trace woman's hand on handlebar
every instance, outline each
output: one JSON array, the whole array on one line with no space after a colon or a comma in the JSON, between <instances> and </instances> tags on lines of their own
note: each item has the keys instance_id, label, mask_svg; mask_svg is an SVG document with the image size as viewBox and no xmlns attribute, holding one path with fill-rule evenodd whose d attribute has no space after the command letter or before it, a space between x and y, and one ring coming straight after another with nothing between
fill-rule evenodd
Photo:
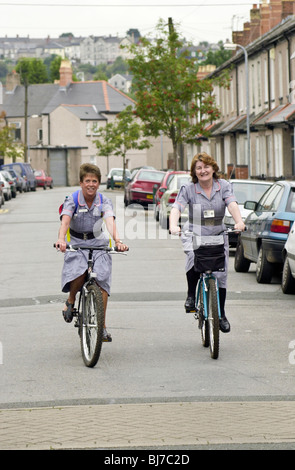
<instances>
[{"instance_id":1,"label":"woman's hand on handlebar","mask_svg":"<svg viewBox=\"0 0 295 470\"><path fill-rule=\"evenodd\" d=\"M235 230L240 231L245 231L246 226L245 225L243 221L236 223L234 227Z\"/></svg>"},{"instance_id":2,"label":"woman's hand on handlebar","mask_svg":"<svg viewBox=\"0 0 295 470\"><path fill-rule=\"evenodd\" d=\"M181 228L178 226L171 226L169 230L169 232L173 235L180 235L181 231Z\"/></svg>"},{"instance_id":3,"label":"woman's hand on handlebar","mask_svg":"<svg viewBox=\"0 0 295 470\"><path fill-rule=\"evenodd\" d=\"M67 242L66 244L65 240L60 239L56 242L55 246L57 250L58 251L65 252L67 247Z\"/></svg>"},{"instance_id":4,"label":"woman's hand on handlebar","mask_svg":"<svg viewBox=\"0 0 295 470\"><path fill-rule=\"evenodd\" d=\"M115 244L115 246L118 252L122 252L130 250L129 249L129 247L127 245L120 241L117 241Z\"/></svg>"}]
</instances>

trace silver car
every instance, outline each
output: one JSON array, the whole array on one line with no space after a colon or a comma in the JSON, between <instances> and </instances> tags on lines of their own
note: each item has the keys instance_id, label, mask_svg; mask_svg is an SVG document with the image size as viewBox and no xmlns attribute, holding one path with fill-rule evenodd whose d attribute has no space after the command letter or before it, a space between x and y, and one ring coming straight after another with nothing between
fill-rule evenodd
<instances>
[{"instance_id":1,"label":"silver car","mask_svg":"<svg viewBox=\"0 0 295 470\"><path fill-rule=\"evenodd\" d=\"M281 283L282 291L286 294L295 294L295 222L294 222L290 231L283 251L284 261L282 276Z\"/></svg>"},{"instance_id":2,"label":"silver car","mask_svg":"<svg viewBox=\"0 0 295 470\"><path fill-rule=\"evenodd\" d=\"M10 186L6 179L0 170L0 181L2 181L4 183L3 190L5 201L7 201L11 199L12 197Z\"/></svg>"}]
</instances>

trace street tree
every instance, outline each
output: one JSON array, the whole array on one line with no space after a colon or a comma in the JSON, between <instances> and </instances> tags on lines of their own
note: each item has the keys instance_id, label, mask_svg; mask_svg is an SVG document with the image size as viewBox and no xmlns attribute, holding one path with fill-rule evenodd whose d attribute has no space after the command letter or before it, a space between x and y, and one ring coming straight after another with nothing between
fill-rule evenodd
<instances>
[{"instance_id":1,"label":"street tree","mask_svg":"<svg viewBox=\"0 0 295 470\"><path fill-rule=\"evenodd\" d=\"M98 139L94 141L98 149L98 155L109 157L111 155L121 156L123 159L123 177L125 176L126 162L126 156L128 151L132 149L142 150L151 146L149 140L144 138L143 131L143 126L137 122L137 120L134 115L132 106L128 106L125 110L119 113L114 121L106 124L106 126L98 128L96 132Z\"/></svg>"},{"instance_id":2,"label":"street tree","mask_svg":"<svg viewBox=\"0 0 295 470\"><path fill-rule=\"evenodd\" d=\"M5 156L11 158L14 163L17 157L23 156L23 147L21 144L17 144L13 139L12 128L6 125L1 128L1 125L5 119L0 115L0 156L4 158Z\"/></svg>"},{"instance_id":3,"label":"street tree","mask_svg":"<svg viewBox=\"0 0 295 470\"><path fill-rule=\"evenodd\" d=\"M156 28L156 38L152 40L145 38L141 38L140 42L126 47L132 54L132 58L128 60L130 71L133 76L133 90L135 94L135 113L145 125L145 135L157 137L162 133L172 140L175 166L176 170L178 166L178 150L181 143L195 142L199 135L210 136L205 127L220 116L220 112L216 105L213 93L213 84L211 79L202 79L197 78L198 66L198 61L190 58L184 46L185 41L181 39L170 18L168 27L161 19Z\"/></svg>"}]
</instances>

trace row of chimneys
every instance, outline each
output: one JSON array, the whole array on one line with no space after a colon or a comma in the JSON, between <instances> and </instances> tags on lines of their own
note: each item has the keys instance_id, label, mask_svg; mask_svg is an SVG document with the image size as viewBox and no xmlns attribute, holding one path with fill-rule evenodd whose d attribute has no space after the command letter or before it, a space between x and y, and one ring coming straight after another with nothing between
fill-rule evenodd
<instances>
[{"instance_id":1,"label":"row of chimneys","mask_svg":"<svg viewBox=\"0 0 295 470\"><path fill-rule=\"evenodd\" d=\"M256 3L250 11L250 21L245 23L243 31L233 31L232 38L233 43L239 44L245 47L272 29L280 23L286 18L291 15L295 15L295 0L269 0L269 4L266 0L262 0L262 3L258 8Z\"/></svg>"}]
</instances>

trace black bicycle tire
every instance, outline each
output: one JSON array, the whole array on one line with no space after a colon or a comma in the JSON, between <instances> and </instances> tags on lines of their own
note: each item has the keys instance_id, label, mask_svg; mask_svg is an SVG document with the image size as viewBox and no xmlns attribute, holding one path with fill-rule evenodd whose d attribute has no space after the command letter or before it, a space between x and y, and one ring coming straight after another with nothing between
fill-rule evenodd
<instances>
[{"instance_id":1,"label":"black bicycle tire","mask_svg":"<svg viewBox=\"0 0 295 470\"><path fill-rule=\"evenodd\" d=\"M200 292L198 305L198 309L197 309L199 317L199 327L201 331L201 335L202 343L204 347L209 347L209 333L208 322L204 317L204 312L203 293L203 289L201 284L200 288Z\"/></svg>"},{"instance_id":2,"label":"black bicycle tire","mask_svg":"<svg viewBox=\"0 0 295 470\"><path fill-rule=\"evenodd\" d=\"M219 355L219 325L218 304L217 291L216 287L216 283L215 279L209 279L208 286L208 316L209 330L210 354L213 359L217 359Z\"/></svg>"},{"instance_id":3,"label":"black bicycle tire","mask_svg":"<svg viewBox=\"0 0 295 470\"><path fill-rule=\"evenodd\" d=\"M87 295L82 304L82 319L80 339L81 351L84 363L88 367L94 367L97 363L99 359L101 351L103 339L104 317L104 310L102 294L100 288L96 284L92 284L87 287ZM93 297L93 304L95 307L95 319L97 323L97 327L87 328L87 320L89 313L88 309L89 307L89 303ZM91 330L96 329L96 336L94 339L94 344L91 353L88 348L91 337Z\"/></svg>"}]
</instances>

